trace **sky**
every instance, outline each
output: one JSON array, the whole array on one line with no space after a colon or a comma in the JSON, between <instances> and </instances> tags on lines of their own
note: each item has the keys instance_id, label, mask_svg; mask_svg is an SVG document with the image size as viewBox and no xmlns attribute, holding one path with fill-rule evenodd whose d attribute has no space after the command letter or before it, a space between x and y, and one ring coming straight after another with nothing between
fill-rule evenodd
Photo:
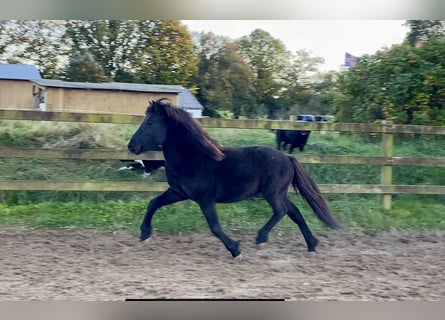
<instances>
[{"instance_id":1,"label":"sky","mask_svg":"<svg viewBox=\"0 0 445 320\"><path fill-rule=\"evenodd\" d=\"M402 43L409 29L404 24L406 20L180 20L192 31L203 32L212 32L217 35L226 36L236 39L249 34L257 28L269 32L271 36L282 41L288 50L292 52L302 49L309 51L311 55L324 58L325 63L318 67L323 71L333 70L338 71L344 63L345 51L358 57L364 54L372 54L386 47Z\"/></svg>"}]
</instances>

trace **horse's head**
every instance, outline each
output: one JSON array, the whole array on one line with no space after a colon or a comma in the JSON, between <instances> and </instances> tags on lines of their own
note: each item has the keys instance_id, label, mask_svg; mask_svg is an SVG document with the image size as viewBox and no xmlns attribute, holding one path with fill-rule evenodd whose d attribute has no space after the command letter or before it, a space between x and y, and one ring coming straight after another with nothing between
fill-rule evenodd
<instances>
[{"instance_id":1,"label":"horse's head","mask_svg":"<svg viewBox=\"0 0 445 320\"><path fill-rule=\"evenodd\" d=\"M174 105L167 99L161 99L156 101L152 101L146 111L146 116L144 120L129 142L128 147L129 151L135 154L139 154L148 151L155 151L160 145L164 145L169 143L175 147L179 144L183 146L187 145L201 152L205 155L215 160L219 161L224 158L224 154L222 150L222 146L205 132L202 129L199 123L194 120L188 112ZM176 137L173 139L167 139L172 136Z\"/></svg>"},{"instance_id":2,"label":"horse's head","mask_svg":"<svg viewBox=\"0 0 445 320\"><path fill-rule=\"evenodd\" d=\"M145 118L137 130L132 137L128 145L128 150L136 155L147 151L153 151L160 150L160 146L163 144L167 136L167 122L164 113L159 109L165 104L169 103L168 100L162 99L155 101L151 101L147 109Z\"/></svg>"}]
</instances>

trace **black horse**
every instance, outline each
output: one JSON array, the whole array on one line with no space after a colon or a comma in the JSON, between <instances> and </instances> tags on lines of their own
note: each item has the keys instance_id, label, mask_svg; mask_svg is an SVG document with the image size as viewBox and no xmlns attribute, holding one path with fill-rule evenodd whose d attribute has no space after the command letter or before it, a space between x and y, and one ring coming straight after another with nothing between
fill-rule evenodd
<instances>
[{"instance_id":1,"label":"black horse","mask_svg":"<svg viewBox=\"0 0 445 320\"><path fill-rule=\"evenodd\" d=\"M187 199L191 199L199 205L213 235L220 239L232 256L237 259L241 258L239 241L234 241L224 233L218 219L215 203L235 202L261 195L269 203L273 210L273 215L257 233L256 244L267 243L269 231L287 214L299 227L307 244L308 251L314 251L319 241L314 237L299 210L288 198L288 189L291 184L294 189L299 191L321 221L331 228L340 227L331 213L317 186L293 156L288 156L272 147L262 146L254 146L238 148L224 148L204 131L199 124L185 111L173 105L166 98L155 101L151 101L144 120L129 142L128 147L129 151L137 155L147 151L154 150L161 144L166 164L165 173L170 188L150 201L144 218L141 225L141 241L148 239L152 232L152 218L157 209L163 206Z\"/></svg>"},{"instance_id":2,"label":"black horse","mask_svg":"<svg viewBox=\"0 0 445 320\"><path fill-rule=\"evenodd\" d=\"M276 134L277 150L284 150L289 143L289 152L291 155L293 151L297 146L301 152L303 151L306 144L309 138L311 131L305 130L276 130Z\"/></svg>"}]
</instances>

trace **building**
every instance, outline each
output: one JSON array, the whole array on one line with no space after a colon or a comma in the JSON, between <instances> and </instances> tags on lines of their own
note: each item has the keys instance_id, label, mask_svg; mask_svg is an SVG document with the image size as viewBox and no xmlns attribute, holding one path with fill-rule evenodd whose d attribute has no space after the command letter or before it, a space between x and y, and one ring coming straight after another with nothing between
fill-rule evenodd
<instances>
[{"instance_id":1,"label":"building","mask_svg":"<svg viewBox=\"0 0 445 320\"><path fill-rule=\"evenodd\" d=\"M71 82L49 79L42 79L35 66L8 64L0 64L0 108L7 109L39 109L43 111L63 111L82 112L115 113L144 114L150 101L162 98L167 98L175 104L191 113L196 118L202 117L203 107L189 90L179 85L146 84L130 83L118 83L114 82L104 83Z\"/></svg>"},{"instance_id":2,"label":"building","mask_svg":"<svg viewBox=\"0 0 445 320\"><path fill-rule=\"evenodd\" d=\"M203 107L199 102L195 96L188 90L184 88L181 87L182 89L178 96L178 101L177 105L182 108L186 110L195 118L200 118L202 117Z\"/></svg>"},{"instance_id":3,"label":"building","mask_svg":"<svg viewBox=\"0 0 445 320\"><path fill-rule=\"evenodd\" d=\"M139 84L135 83L99 83L69 82L58 80L41 79L31 81L34 85L34 92L41 98L38 100L44 103L42 110L55 111L70 111L108 113L117 113L144 114L148 105L149 101L167 97L174 104L188 111L195 117L201 117L202 113L203 107L188 89L178 85ZM33 108L39 107L36 103Z\"/></svg>"},{"instance_id":4,"label":"building","mask_svg":"<svg viewBox=\"0 0 445 320\"><path fill-rule=\"evenodd\" d=\"M34 65L18 64L4 64L0 63L0 108L13 109L29 109L34 104L39 102L33 102L33 85L29 80L38 80L42 78L38 70Z\"/></svg>"}]
</instances>

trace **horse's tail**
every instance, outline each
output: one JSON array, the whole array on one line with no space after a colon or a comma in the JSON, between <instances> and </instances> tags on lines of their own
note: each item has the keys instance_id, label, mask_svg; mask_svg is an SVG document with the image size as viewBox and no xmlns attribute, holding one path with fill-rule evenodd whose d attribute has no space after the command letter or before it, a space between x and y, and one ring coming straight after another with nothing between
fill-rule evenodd
<instances>
[{"instance_id":1,"label":"horse's tail","mask_svg":"<svg viewBox=\"0 0 445 320\"><path fill-rule=\"evenodd\" d=\"M337 221L332 214L319 189L317 185L307 173L304 169L302 165L298 162L296 158L292 156L287 156L293 164L294 170L294 176L292 182L292 186L297 193L299 191L304 199L309 205L312 209L318 218L329 227L334 229L342 227Z\"/></svg>"}]
</instances>

